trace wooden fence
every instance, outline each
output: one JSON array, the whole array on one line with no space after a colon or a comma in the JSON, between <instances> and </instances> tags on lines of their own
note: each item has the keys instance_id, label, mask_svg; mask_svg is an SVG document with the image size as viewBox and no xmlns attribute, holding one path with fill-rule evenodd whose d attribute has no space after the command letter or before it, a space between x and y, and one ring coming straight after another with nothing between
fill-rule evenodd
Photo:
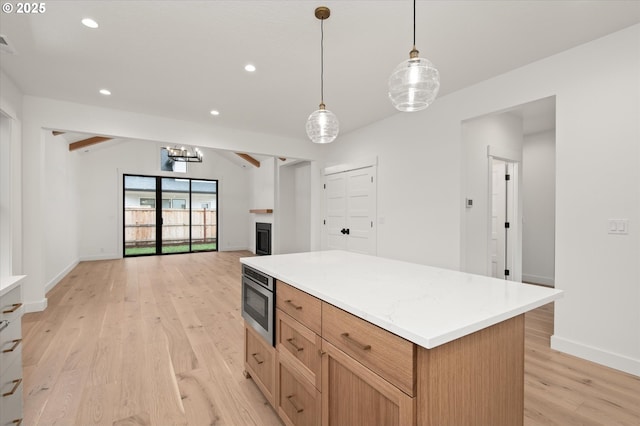
<instances>
[{"instance_id":1,"label":"wooden fence","mask_svg":"<svg viewBox=\"0 0 640 426\"><path fill-rule=\"evenodd\" d=\"M125 231L125 247L143 247L155 244L155 220L156 210L151 208L127 207L125 211L124 221ZM181 209L162 209L163 224L162 235L164 245L184 244L189 242L189 210ZM192 209L191 238L193 243L205 243L216 242L217 229L216 210L202 209Z\"/></svg>"}]
</instances>

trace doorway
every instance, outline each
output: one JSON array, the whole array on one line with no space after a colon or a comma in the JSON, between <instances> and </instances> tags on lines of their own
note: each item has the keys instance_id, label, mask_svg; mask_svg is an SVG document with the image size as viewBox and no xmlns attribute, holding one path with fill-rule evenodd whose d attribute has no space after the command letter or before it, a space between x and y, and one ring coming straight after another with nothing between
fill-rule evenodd
<instances>
[{"instance_id":1,"label":"doorway","mask_svg":"<svg viewBox=\"0 0 640 426\"><path fill-rule=\"evenodd\" d=\"M217 251L218 232L217 221L218 202L217 191L218 180L208 180L184 178L170 178L154 176L123 175L123 232L124 236L123 253L124 257L146 255L185 253L203 251Z\"/></svg>"},{"instance_id":2,"label":"doorway","mask_svg":"<svg viewBox=\"0 0 640 426\"><path fill-rule=\"evenodd\" d=\"M462 172L464 209L461 221L461 267L463 271L490 276L500 276L499 272L508 269L510 280L553 286L555 269L555 97L552 96L493 113L465 120L462 124L464 158ZM509 221L500 219L493 212L493 160L499 160L514 163L514 170L510 173L512 186L516 192L511 196L513 216ZM505 235L506 252L497 252L504 244L498 242L499 233L494 228L494 220L497 224L509 222L510 227ZM503 269L502 258L508 266Z\"/></svg>"}]
</instances>

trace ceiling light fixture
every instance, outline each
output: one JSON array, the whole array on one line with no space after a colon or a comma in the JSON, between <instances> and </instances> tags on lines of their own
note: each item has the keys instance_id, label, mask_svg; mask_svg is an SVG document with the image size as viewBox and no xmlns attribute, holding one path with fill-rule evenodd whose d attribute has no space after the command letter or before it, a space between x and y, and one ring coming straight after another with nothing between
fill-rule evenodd
<instances>
[{"instance_id":1,"label":"ceiling light fixture","mask_svg":"<svg viewBox=\"0 0 640 426\"><path fill-rule=\"evenodd\" d=\"M256 67L255 66L251 64L247 64L244 68L247 72L254 72L256 71Z\"/></svg>"},{"instance_id":2,"label":"ceiling light fixture","mask_svg":"<svg viewBox=\"0 0 640 426\"><path fill-rule=\"evenodd\" d=\"M220 115L220 112L217 110L211 110L210 113L211 115L216 116Z\"/></svg>"},{"instance_id":3,"label":"ceiling light fixture","mask_svg":"<svg viewBox=\"0 0 640 426\"><path fill-rule=\"evenodd\" d=\"M409 112L422 110L428 107L435 99L438 93L440 85L439 72L431 62L427 59L418 57L419 52L416 48L416 0L413 0L413 47L410 53L410 58L397 66L389 78L388 83L389 97L394 107L400 111Z\"/></svg>"},{"instance_id":4,"label":"ceiling light fixture","mask_svg":"<svg viewBox=\"0 0 640 426\"><path fill-rule=\"evenodd\" d=\"M181 148L177 148L167 147L168 157L174 161L179 162L203 162L203 155L199 148L194 148L193 152L183 146Z\"/></svg>"},{"instance_id":5,"label":"ceiling light fixture","mask_svg":"<svg viewBox=\"0 0 640 426\"><path fill-rule=\"evenodd\" d=\"M107 89L100 89L99 92L101 94L107 96L111 95L111 92Z\"/></svg>"},{"instance_id":6,"label":"ceiling light fixture","mask_svg":"<svg viewBox=\"0 0 640 426\"><path fill-rule=\"evenodd\" d=\"M82 24L89 28L95 29L99 27L98 23L94 20L90 18L85 18L81 20Z\"/></svg>"},{"instance_id":7,"label":"ceiling light fixture","mask_svg":"<svg viewBox=\"0 0 640 426\"><path fill-rule=\"evenodd\" d=\"M324 59L323 42L324 35L323 30L323 24L324 20L329 18L330 14L330 9L326 7L322 6L315 9L315 17L321 20L321 82L320 86L321 90L321 101L318 109L309 116L306 125L306 131L308 136L312 142L322 144L331 142L337 137L339 130L339 123L337 117L331 111L326 110L323 97L323 85L324 67L323 63Z\"/></svg>"}]
</instances>

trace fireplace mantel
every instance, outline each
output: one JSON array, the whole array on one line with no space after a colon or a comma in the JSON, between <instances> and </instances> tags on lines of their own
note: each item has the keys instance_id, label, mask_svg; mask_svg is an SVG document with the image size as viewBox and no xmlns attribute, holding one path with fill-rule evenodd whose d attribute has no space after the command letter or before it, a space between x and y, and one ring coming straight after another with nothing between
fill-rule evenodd
<instances>
[{"instance_id":1,"label":"fireplace mantel","mask_svg":"<svg viewBox=\"0 0 640 426\"><path fill-rule=\"evenodd\" d=\"M273 213L273 209L249 209L250 213L259 214L269 214Z\"/></svg>"}]
</instances>

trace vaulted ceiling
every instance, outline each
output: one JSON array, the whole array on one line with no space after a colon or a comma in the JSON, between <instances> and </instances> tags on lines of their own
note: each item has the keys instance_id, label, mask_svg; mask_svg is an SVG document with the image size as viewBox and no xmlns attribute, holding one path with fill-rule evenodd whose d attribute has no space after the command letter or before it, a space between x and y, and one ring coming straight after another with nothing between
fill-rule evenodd
<instances>
[{"instance_id":1,"label":"vaulted ceiling","mask_svg":"<svg viewBox=\"0 0 640 426\"><path fill-rule=\"evenodd\" d=\"M241 1L48 1L43 14L0 13L0 30L16 53L1 52L1 68L26 94L157 115L306 139L304 124L309 114L317 108L320 100L320 25L313 13L316 6L330 6L332 15L324 24L325 62L325 104L339 117L342 134L396 113L387 98L387 79L394 67L408 56L412 40L412 2L408 0L378 1ZM417 46L423 56L428 58L441 70L441 96L640 22L640 1L449 1L417 1ZM79 22L89 16L98 22L99 28L90 30ZM258 68L252 74L243 69L249 62ZM97 91L107 87L113 93L106 97ZM217 117L209 113L213 108L221 112Z\"/></svg>"}]
</instances>

